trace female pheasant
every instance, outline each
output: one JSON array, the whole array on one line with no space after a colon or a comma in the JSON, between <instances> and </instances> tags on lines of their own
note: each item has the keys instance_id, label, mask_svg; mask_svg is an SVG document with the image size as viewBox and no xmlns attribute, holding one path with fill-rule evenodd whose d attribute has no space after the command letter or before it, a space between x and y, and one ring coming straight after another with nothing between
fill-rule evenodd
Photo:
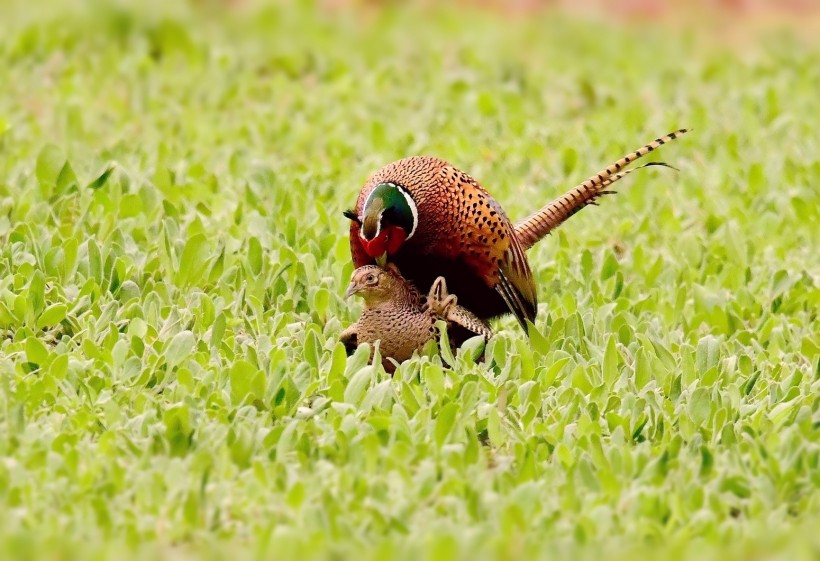
<instances>
[{"instance_id":1,"label":"female pheasant","mask_svg":"<svg viewBox=\"0 0 820 561\"><path fill-rule=\"evenodd\" d=\"M417 351L421 350L428 341L438 337L436 326L437 320L445 320L449 333L456 329L461 332L458 341L450 339L455 348L469 336L482 334L487 340L491 335L490 329L482 321L467 310L458 305L456 295L448 294L445 279L439 276L433 284L425 301L415 287L400 275L394 265L389 264L384 268L373 265L364 266L355 270L345 296L357 295L364 299L365 307L359 320L343 331L340 338L350 353L360 344L366 342L372 344L378 341L383 366L389 372L393 372L396 364L407 360Z\"/></svg>"},{"instance_id":2,"label":"female pheasant","mask_svg":"<svg viewBox=\"0 0 820 561\"><path fill-rule=\"evenodd\" d=\"M444 276L464 306L484 321L512 311L526 332L526 320L534 321L537 307L536 289L525 251L571 215L607 192L603 188L624 176L623 167L685 133L688 129L682 129L654 141L617 161L515 227L499 204L475 179L448 163L435 157L415 156L393 162L378 170L361 189L354 209L344 213L350 220L350 245L354 266L359 267L374 263L385 264L388 260L396 265L403 275L422 291L427 291L438 276Z\"/></svg>"}]
</instances>

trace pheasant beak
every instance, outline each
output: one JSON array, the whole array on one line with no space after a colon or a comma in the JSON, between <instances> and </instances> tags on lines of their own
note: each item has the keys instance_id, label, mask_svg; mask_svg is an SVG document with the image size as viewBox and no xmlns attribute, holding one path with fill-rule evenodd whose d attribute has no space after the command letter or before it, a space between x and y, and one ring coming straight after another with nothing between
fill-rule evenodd
<instances>
[{"instance_id":1,"label":"pheasant beak","mask_svg":"<svg viewBox=\"0 0 820 561\"><path fill-rule=\"evenodd\" d=\"M376 257L376 263L381 267L385 267L385 266L387 262L387 252L385 252L380 256Z\"/></svg>"},{"instance_id":2,"label":"pheasant beak","mask_svg":"<svg viewBox=\"0 0 820 561\"><path fill-rule=\"evenodd\" d=\"M347 289L344 296L346 300L359 291L359 288L356 282L351 282L347 288Z\"/></svg>"}]
</instances>

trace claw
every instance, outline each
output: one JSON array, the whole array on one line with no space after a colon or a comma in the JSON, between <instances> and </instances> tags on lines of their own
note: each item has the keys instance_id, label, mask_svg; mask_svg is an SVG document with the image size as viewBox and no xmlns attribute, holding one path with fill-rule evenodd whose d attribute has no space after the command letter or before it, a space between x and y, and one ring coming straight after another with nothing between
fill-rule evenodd
<instances>
[{"instance_id":1,"label":"claw","mask_svg":"<svg viewBox=\"0 0 820 561\"><path fill-rule=\"evenodd\" d=\"M447 294L446 282L443 276L438 276L435 280L432 285L430 291L428 295L428 300L434 300L440 303L444 298Z\"/></svg>"},{"instance_id":2,"label":"claw","mask_svg":"<svg viewBox=\"0 0 820 561\"><path fill-rule=\"evenodd\" d=\"M452 309L457 303L457 297L454 293L446 297L441 303L441 315L449 320L450 318L448 316Z\"/></svg>"},{"instance_id":3,"label":"claw","mask_svg":"<svg viewBox=\"0 0 820 561\"><path fill-rule=\"evenodd\" d=\"M446 282L444 277L438 277L434 283L433 287L436 298L440 300L442 299L446 293Z\"/></svg>"},{"instance_id":4,"label":"claw","mask_svg":"<svg viewBox=\"0 0 820 561\"><path fill-rule=\"evenodd\" d=\"M446 282L443 276L438 276L434 281L428 294L425 310L442 319L446 317L446 310L454 304L456 300L454 295L449 295L447 291Z\"/></svg>"}]
</instances>

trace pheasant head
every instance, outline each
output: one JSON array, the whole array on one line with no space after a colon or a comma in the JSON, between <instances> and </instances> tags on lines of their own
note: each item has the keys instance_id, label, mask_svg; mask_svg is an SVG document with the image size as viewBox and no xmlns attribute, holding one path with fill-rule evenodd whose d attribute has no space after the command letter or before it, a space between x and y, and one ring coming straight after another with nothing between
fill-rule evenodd
<instances>
[{"instance_id":1,"label":"pheasant head","mask_svg":"<svg viewBox=\"0 0 820 561\"><path fill-rule=\"evenodd\" d=\"M383 269L377 266L370 265L361 267L355 270L352 276L351 281L345 294L346 298L356 295L362 297L369 304L374 304L391 299L393 292L393 283L390 275Z\"/></svg>"},{"instance_id":2,"label":"pheasant head","mask_svg":"<svg viewBox=\"0 0 820 561\"><path fill-rule=\"evenodd\" d=\"M415 201L406 189L396 183L381 183L373 189L363 204L360 216L351 210L345 211L345 216L359 224L359 235L364 251L381 265L385 264L388 256L394 255L406 240L411 238L415 232L418 224L418 211Z\"/></svg>"},{"instance_id":3,"label":"pheasant head","mask_svg":"<svg viewBox=\"0 0 820 561\"><path fill-rule=\"evenodd\" d=\"M405 305L420 305L421 297L412 285L402 277L397 267L392 263L387 263L384 268L376 265L368 265L360 267L354 270L348 287L345 294L345 299L355 295L363 298L366 307L377 307L382 304Z\"/></svg>"}]
</instances>

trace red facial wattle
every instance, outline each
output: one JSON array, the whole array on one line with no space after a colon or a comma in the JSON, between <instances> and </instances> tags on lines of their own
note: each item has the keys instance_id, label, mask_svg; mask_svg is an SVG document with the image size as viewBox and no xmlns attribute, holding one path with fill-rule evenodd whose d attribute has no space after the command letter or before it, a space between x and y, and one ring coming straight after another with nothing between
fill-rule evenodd
<instances>
[{"instance_id":1,"label":"red facial wattle","mask_svg":"<svg viewBox=\"0 0 820 561\"><path fill-rule=\"evenodd\" d=\"M386 252L387 244L387 232L382 232L371 240L360 238L360 240L365 251L369 256L375 259L382 256Z\"/></svg>"},{"instance_id":2,"label":"red facial wattle","mask_svg":"<svg viewBox=\"0 0 820 561\"><path fill-rule=\"evenodd\" d=\"M407 234L403 228L396 226L386 226L379 234L371 240L360 238L365 251L370 257L376 259L386 254L391 255L395 254L407 238Z\"/></svg>"},{"instance_id":3,"label":"red facial wattle","mask_svg":"<svg viewBox=\"0 0 820 561\"><path fill-rule=\"evenodd\" d=\"M387 226L385 229L387 236L386 248L388 255L394 255L405 241L407 237L407 233L403 228L396 226Z\"/></svg>"}]
</instances>

